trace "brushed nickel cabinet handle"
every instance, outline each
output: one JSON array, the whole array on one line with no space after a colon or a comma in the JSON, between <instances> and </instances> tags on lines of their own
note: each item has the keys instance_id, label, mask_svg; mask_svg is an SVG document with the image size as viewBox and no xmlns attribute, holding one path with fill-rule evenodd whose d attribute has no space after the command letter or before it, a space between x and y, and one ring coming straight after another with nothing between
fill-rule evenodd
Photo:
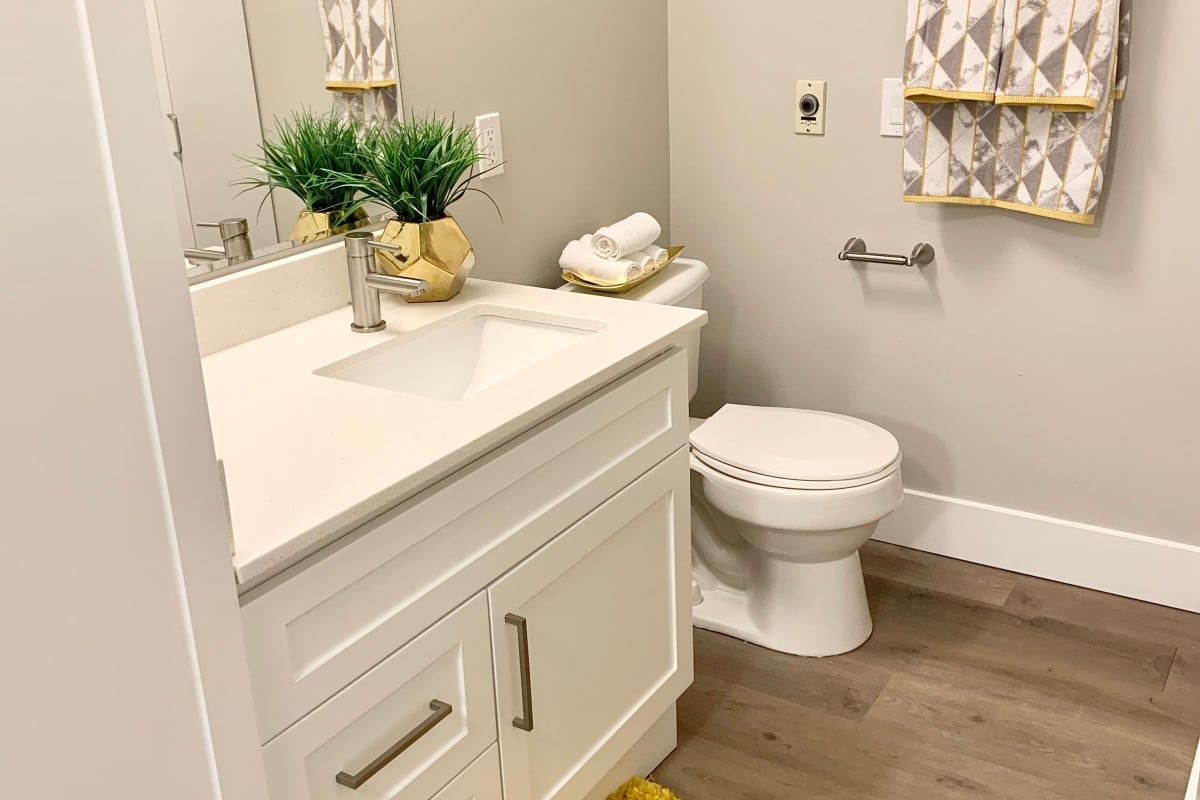
<instances>
[{"instance_id":1,"label":"brushed nickel cabinet handle","mask_svg":"<svg viewBox=\"0 0 1200 800\"><path fill-rule=\"evenodd\" d=\"M453 710L452 706L434 698L430 703L430 709L434 712L384 753L375 759L357 773L351 774L341 770L336 776L336 782L343 786L356 790L403 752L414 744L437 725L441 721L451 714Z\"/></svg>"},{"instance_id":2,"label":"brushed nickel cabinet handle","mask_svg":"<svg viewBox=\"0 0 1200 800\"><path fill-rule=\"evenodd\" d=\"M181 161L183 157L183 147L180 127L177 115L174 113L168 113L166 116L172 124L173 128L176 145L176 149L172 154Z\"/></svg>"},{"instance_id":3,"label":"brushed nickel cabinet handle","mask_svg":"<svg viewBox=\"0 0 1200 800\"><path fill-rule=\"evenodd\" d=\"M505 622L516 627L518 636L518 646L522 702L522 715L513 719L512 724L518 729L528 732L532 732L534 727L530 665L528 626L527 621L524 617L508 612L505 616Z\"/></svg>"}]
</instances>

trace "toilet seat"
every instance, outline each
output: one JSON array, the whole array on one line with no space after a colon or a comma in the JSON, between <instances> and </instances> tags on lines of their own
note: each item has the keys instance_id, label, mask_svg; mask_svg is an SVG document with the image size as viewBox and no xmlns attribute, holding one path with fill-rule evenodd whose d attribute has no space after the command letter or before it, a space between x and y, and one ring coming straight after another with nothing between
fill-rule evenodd
<instances>
[{"instance_id":1,"label":"toilet seat","mask_svg":"<svg viewBox=\"0 0 1200 800\"><path fill-rule=\"evenodd\" d=\"M693 458L727 477L766 487L786 489L814 491L853 488L870 484L887 478L899 469L901 464L901 457L897 457L893 462L877 473L852 479L842 480L800 480L781 478L747 470L725 463L706 454L693 447L692 452Z\"/></svg>"},{"instance_id":2,"label":"toilet seat","mask_svg":"<svg viewBox=\"0 0 1200 800\"><path fill-rule=\"evenodd\" d=\"M824 534L874 523L891 513L900 504L903 492L900 468L895 469L880 479L854 487L807 490L772 486L744 480L710 466L694 448L691 454L691 468L702 479L704 495L712 505L733 520L753 526L785 532L789 536L801 534ZM746 535L748 528L742 527L742 534Z\"/></svg>"},{"instance_id":3,"label":"toilet seat","mask_svg":"<svg viewBox=\"0 0 1200 800\"><path fill-rule=\"evenodd\" d=\"M866 421L834 413L797 409L757 407L730 404L725 406L691 433L693 455L707 466L729 477L768 487L804 490L832 490L862 486L884 479L899 469L901 458L899 443L887 430Z\"/></svg>"}]
</instances>

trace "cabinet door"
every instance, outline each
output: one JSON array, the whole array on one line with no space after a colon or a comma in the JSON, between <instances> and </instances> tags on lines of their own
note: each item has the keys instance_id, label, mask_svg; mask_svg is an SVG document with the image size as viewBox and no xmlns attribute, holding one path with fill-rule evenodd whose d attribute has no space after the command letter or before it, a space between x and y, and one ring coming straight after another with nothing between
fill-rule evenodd
<instances>
[{"instance_id":1,"label":"cabinet door","mask_svg":"<svg viewBox=\"0 0 1200 800\"><path fill-rule=\"evenodd\" d=\"M505 797L538 800L576 799L591 790L692 682L690 575L689 471L686 448L673 454L496 582L489 591L497 686L502 771Z\"/></svg>"}]
</instances>

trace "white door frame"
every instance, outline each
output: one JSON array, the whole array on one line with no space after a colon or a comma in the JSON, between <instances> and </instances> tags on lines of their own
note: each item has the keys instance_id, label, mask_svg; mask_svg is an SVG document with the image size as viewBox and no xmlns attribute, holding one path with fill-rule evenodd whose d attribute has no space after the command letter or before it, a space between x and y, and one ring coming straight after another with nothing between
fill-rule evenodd
<instances>
[{"instance_id":1,"label":"white door frame","mask_svg":"<svg viewBox=\"0 0 1200 800\"><path fill-rule=\"evenodd\" d=\"M59 277L56 296L38 298L48 278L7 276L19 293L23 280L34 295L21 300L46 311L45 323L61 326L55 336L75 335L80 347L95 348L92 364L100 367L112 347L84 328L76 330L71 308L97 302L69 281L73 270L95 282L98 274L120 276L130 308L129 330L141 364L142 384L122 389L143 399L152 443L158 447L158 484L138 485L139 498L162 498L164 516L160 530L145 533L170 540L182 608L178 632L188 643L216 792L222 800L266 800L266 787L255 723L231 561L229 527L218 475L188 286L180 261L182 246L171 201L170 154L164 149L145 0L42 0L20 11L0 33L6 49L39 53L40 68L51 70L35 84L43 93L27 111L31 119L70 113L70 125L81 137L63 163L79 162L106 174L107 190L93 191L81 181L68 204L95 224L70 229L77 236L93 228L105 237L93 254L88 241L71 241L72 247L13 234L15 266ZM60 179L48 178L13 192L36 203L43 193L62 192ZM47 451L70 452L87 444L55 438L56 426L48 423L42 436ZM20 348L52 347L57 340L46 331L26 330ZM50 140L44 152L22 152L22 158L51 165L64 157ZM147 780L168 761L164 753L141 752ZM159 792L130 774L126 796L148 796ZM50 371L38 391L55 392L62 376ZM124 453L105 454L113 470L121 470ZM119 741L96 743L97 751L119 751ZM47 567L46 592L55 591L52 562ZM137 696L127 698L131 720L139 713ZM36 500L17 497L16 514ZM61 713L93 714L90 708L56 710ZM79 387L78 403L88 404L87 387ZM95 452L80 450L80 461L98 457ZM114 256L99 264L101 246ZM98 798L116 797L97 785ZM72 52L70 58L53 58L60 49ZM43 253L39 261L30 260L25 251ZM27 610L34 616L40 611L34 600ZM71 535L85 536L91 531L83 527ZM114 739L121 726L114 719ZM188 796L199 796L199 784Z\"/></svg>"}]
</instances>

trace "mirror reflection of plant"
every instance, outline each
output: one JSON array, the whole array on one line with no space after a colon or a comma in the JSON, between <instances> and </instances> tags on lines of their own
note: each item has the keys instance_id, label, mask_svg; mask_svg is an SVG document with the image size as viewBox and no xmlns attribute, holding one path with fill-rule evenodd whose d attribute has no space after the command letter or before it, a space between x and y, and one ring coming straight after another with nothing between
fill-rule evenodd
<instances>
[{"instance_id":1,"label":"mirror reflection of plant","mask_svg":"<svg viewBox=\"0 0 1200 800\"><path fill-rule=\"evenodd\" d=\"M283 189L300 198L308 212L329 214L331 226L335 228L348 224L363 205L365 200L357 197L357 189L338 176L357 171L363 157L363 128L357 121L341 119L330 114L316 114L308 110L294 113L284 121L276 118L274 137L263 141L260 146L261 156L241 159L263 173L236 182L247 187L243 192L259 188L267 188L263 201L276 189Z\"/></svg>"},{"instance_id":2,"label":"mirror reflection of plant","mask_svg":"<svg viewBox=\"0 0 1200 800\"><path fill-rule=\"evenodd\" d=\"M365 200L376 202L389 208L401 222L425 223L447 216L447 208L470 192L482 193L500 211L489 194L470 185L471 181L495 168L476 173L474 169L486 157L478 151L474 129L470 125L459 126L451 119L429 116L371 127L365 132L361 163L357 170L348 170L335 176L346 186L359 191Z\"/></svg>"}]
</instances>

